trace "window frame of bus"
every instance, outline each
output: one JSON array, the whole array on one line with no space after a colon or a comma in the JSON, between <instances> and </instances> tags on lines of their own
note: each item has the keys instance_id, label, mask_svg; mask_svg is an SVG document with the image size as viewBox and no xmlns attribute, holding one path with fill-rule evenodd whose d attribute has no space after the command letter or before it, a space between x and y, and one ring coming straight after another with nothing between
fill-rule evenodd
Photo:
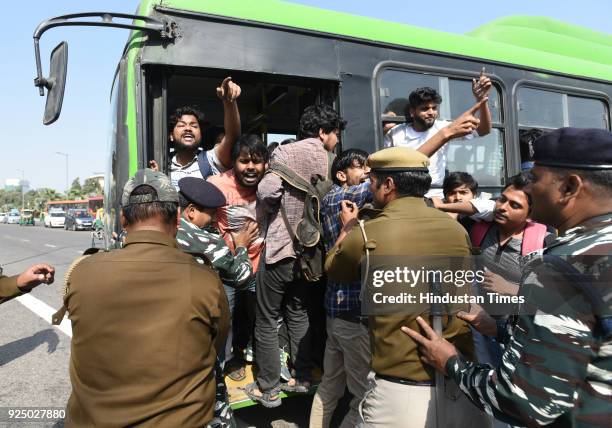
<instances>
[{"instance_id":1,"label":"window frame of bus","mask_svg":"<svg viewBox=\"0 0 612 428\"><path fill-rule=\"evenodd\" d=\"M372 96L373 104L376 139L376 150L383 149L382 116L382 110L380 101L381 87L381 79L384 72L390 70L448 79L447 87L450 92L450 80L459 80L471 82L472 79L479 77L481 71L470 71L463 69L429 66L393 61L383 61L376 66L373 73ZM505 109L508 101L507 96L508 92L502 79L494 73L485 72L492 82L498 94L499 108L499 121L492 121L492 131L497 130L501 135L499 139L501 146L501 173L497 184L482 184L478 187L485 191L491 190L495 191L502 188L509 170L508 165L508 146L507 142L508 134L507 128L508 124L507 119L508 115ZM447 101L446 105L449 115L451 107L450 97L446 97L442 93L443 100ZM488 63L478 63L476 67L488 66ZM442 120L453 120L452 118Z\"/></svg>"},{"instance_id":2,"label":"window frame of bus","mask_svg":"<svg viewBox=\"0 0 612 428\"><path fill-rule=\"evenodd\" d=\"M569 109L569 97L588 99L602 102L604 109L604 116L607 127L605 129L610 130L612 125L612 120L610 106L611 102L609 96L605 92L552 83L544 83L526 79L522 79L514 83L512 90L512 100L516 113L516 120L518 131L523 130L537 128L547 131L553 130L558 128L539 125L527 125L521 123L519 104L519 94L522 89L530 89L560 94L564 103L562 107L563 123L562 127L570 126Z\"/></svg>"}]
</instances>

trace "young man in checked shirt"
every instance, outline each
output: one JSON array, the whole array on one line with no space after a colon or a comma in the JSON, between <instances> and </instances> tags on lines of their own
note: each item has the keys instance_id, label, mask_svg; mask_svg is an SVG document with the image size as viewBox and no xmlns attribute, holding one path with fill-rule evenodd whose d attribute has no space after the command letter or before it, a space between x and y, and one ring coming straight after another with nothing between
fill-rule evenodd
<instances>
[{"instance_id":1,"label":"young man in checked shirt","mask_svg":"<svg viewBox=\"0 0 612 428\"><path fill-rule=\"evenodd\" d=\"M313 402L310 419L310 428L321 427L329 427L338 400L343 397L346 385L353 396L350 404L350 408L341 425L342 428L357 426L358 419L358 405L367 390L367 377L370 367L371 354L369 344L368 330L361 321L361 303L359 297L361 286L359 281L352 283L335 283L329 280L325 296L325 308L327 316L327 339L324 360L324 373ZM332 163L332 176L334 184L331 190L324 198L321 205L321 214L324 231L323 240L327 252L334 246L342 227L339 215L342 209L341 201L346 200L352 202L358 210L373 199L369 189L368 168L366 164L368 153L358 149L350 149L342 152Z\"/></svg>"}]
</instances>

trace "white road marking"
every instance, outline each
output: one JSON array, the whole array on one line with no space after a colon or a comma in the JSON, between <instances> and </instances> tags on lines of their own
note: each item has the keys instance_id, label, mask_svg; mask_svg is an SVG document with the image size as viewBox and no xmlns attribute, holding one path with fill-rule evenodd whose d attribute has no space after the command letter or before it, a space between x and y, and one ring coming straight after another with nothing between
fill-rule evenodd
<instances>
[{"instance_id":1,"label":"white road marking","mask_svg":"<svg viewBox=\"0 0 612 428\"><path fill-rule=\"evenodd\" d=\"M38 316L49 323L51 323L52 315L57 311L42 301L29 294L25 294L15 298L19 302ZM71 321L65 316L61 324L55 327L68 336L72 337Z\"/></svg>"},{"instance_id":2,"label":"white road marking","mask_svg":"<svg viewBox=\"0 0 612 428\"><path fill-rule=\"evenodd\" d=\"M30 240L28 239L19 239L23 242L30 242Z\"/></svg>"},{"instance_id":3,"label":"white road marking","mask_svg":"<svg viewBox=\"0 0 612 428\"><path fill-rule=\"evenodd\" d=\"M77 250L75 250L76 253L80 255L84 254L83 253L83 251Z\"/></svg>"},{"instance_id":4,"label":"white road marking","mask_svg":"<svg viewBox=\"0 0 612 428\"><path fill-rule=\"evenodd\" d=\"M47 247L53 248L57 248L57 247L56 245L48 244L43 244Z\"/></svg>"}]
</instances>

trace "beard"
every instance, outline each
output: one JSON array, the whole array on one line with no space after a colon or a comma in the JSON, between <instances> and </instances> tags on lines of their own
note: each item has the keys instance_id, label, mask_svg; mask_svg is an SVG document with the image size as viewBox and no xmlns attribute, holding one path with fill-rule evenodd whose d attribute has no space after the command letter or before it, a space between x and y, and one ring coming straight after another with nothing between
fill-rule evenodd
<instances>
[{"instance_id":1,"label":"beard","mask_svg":"<svg viewBox=\"0 0 612 428\"><path fill-rule=\"evenodd\" d=\"M430 129L434 124L436 119L435 118L429 121L417 116L414 116L412 120L420 126L426 129Z\"/></svg>"},{"instance_id":2,"label":"beard","mask_svg":"<svg viewBox=\"0 0 612 428\"><path fill-rule=\"evenodd\" d=\"M192 133L193 141L187 142L183 141L183 135L179 138L174 140L173 142L175 150L179 152L186 152L195 151L200 147L201 140L197 140Z\"/></svg>"}]
</instances>

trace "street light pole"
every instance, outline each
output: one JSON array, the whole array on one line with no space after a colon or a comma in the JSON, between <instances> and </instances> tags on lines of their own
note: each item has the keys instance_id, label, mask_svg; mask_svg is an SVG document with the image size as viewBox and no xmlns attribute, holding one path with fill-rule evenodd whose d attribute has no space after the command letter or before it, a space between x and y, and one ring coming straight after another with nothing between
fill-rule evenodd
<instances>
[{"instance_id":1,"label":"street light pole","mask_svg":"<svg viewBox=\"0 0 612 428\"><path fill-rule=\"evenodd\" d=\"M25 177L25 173L23 169L15 169L20 172L22 176L20 184L22 200L22 211L25 207L24 188Z\"/></svg>"},{"instance_id":2,"label":"street light pole","mask_svg":"<svg viewBox=\"0 0 612 428\"><path fill-rule=\"evenodd\" d=\"M70 191L69 184L69 178L68 159L69 154L61 152L56 152L56 154L63 156L65 156L66 168L66 192L68 193L69 189Z\"/></svg>"}]
</instances>

